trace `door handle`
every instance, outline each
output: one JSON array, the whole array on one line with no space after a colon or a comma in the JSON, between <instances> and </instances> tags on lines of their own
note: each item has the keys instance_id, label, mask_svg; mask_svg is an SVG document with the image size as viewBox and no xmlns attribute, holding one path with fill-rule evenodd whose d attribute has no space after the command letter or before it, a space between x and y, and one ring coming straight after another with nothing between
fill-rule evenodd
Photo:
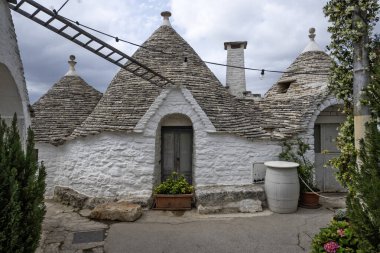
<instances>
[{"instance_id":1,"label":"door handle","mask_svg":"<svg viewBox=\"0 0 380 253\"><path fill-rule=\"evenodd\" d=\"M178 174L179 172L180 167L179 169L180 165L179 167L180 164L180 158L178 157L176 157L175 165L175 169Z\"/></svg>"}]
</instances>

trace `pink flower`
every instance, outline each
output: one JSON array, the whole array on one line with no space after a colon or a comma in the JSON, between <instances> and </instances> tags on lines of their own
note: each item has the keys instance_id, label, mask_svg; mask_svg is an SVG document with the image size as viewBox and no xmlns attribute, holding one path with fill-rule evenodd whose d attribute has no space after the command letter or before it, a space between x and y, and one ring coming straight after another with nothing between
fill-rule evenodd
<instances>
[{"instance_id":1,"label":"pink flower","mask_svg":"<svg viewBox=\"0 0 380 253\"><path fill-rule=\"evenodd\" d=\"M345 232L344 229L341 228L337 230L337 234L341 237L344 237L345 236Z\"/></svg>"},{"instance_id":2,"label":"pink flower","mask_svg":"<svg viewBox=\"0 0 380 253\"><path fill-rule=\"evenodd\" d=\"M331 241L324 244L324 250L328 253L336 253L337 249L340 247L339 244L333 241Z\"/></svg>"}]
</instances>

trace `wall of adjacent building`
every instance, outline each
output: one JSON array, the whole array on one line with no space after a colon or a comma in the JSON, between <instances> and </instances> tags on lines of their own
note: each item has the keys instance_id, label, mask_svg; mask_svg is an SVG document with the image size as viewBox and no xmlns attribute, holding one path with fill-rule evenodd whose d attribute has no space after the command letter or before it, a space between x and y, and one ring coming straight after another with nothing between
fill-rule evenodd
<instances>
[{"instance_id":1,"label":"wall of adjacent building","mask_svg":"<svg viewBox=\"0 0 380 253\"><path fill-rule=\"evenodd\" d=\"M1 79L0 88L0 115L8 121L10 121L14 114L17 113L22 137L24 137L26 133L26 129L30 124L30 120L28 108L29 100L24 75L23 67L20 56L14 26L7 1L3 0L0 0L0 81Z\"/></svg>"},{"instance_id":2,"label":"wall of adjacent building","mask_svg":"<svg viewBox=\"0 0 380 253\"><path fill-rule=\"evenodd\" d=\"M160 158L161 142L157 137L163 119L170 115L182 115L191 120L194 129L193 164L193 182L195 186L216 185L241 185L253 183L252 172L253 164L276 159L281 150L280 144L276 142L264 141L253 141L227 133L217 133L212 124L196 102L189 91L183 88L171 88L163 91L137 125L134 133L104 133L97 135L82 137L68 141L64 145L56 147L49 144L38 143L40 161L44 159L47 170L47 195L51 196L55 185L68 186L87 195L126 198L150 198L154 185L159 182L161 177Z\"/></svg>"}]
</instances>

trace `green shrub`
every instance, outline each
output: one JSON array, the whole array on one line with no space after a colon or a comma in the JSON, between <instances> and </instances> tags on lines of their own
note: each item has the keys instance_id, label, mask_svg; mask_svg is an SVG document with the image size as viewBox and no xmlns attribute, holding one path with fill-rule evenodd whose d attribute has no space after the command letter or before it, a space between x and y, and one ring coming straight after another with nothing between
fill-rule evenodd
<instances>
[{"instance_id":1,"label":"green shrub","mask_svg":"<svg viewBox=\"0 0 380 253\"><path fill-rule=\"evenodd\" d=\"M359 238L354 234L352 229L350 225L347 221L340 221L332 220L330 224L327 228L322 228L318 234L313 238L312 245L312 253L330 253L353 252L361 252L360 250L358 251Z\"/></svg>"},{"instance_id":2,"label":"green shrub","mask_svg":"<svg viewBox=\"0 0 380 253\"><path fill-rule=\"evenodd\" d=\"M194 189L193 186L188 183L183 175L179 175L178 173L174 172L173 172L167 180L163 182L154 189L155 194L188 194L193 193Z\"/></svg>"},{"instance_id":3,"label":"green shrub","mask_svg":"<svg viewBox=\"0 0 380 253\"><path fill-rule=\"evenodd\" d=\"M302 179L300 182L300 192L310 192L310 189L302 182L304 181L308 186L312 188L313 191L319 191L315 183L314 176L314 165L311 161L307 159L306 154L307 151L310 150L310 146L302 141L301 139L297 139L296 141L292 142L287 141L283 143L283 149L279 156L282 159L286 161L295 162L299 164L298 170L298 174Z\"/></svg>"},{"instance_id":4,"label":"green shrub","mask_svg":"<svg viewBox=\"0 0 380 253\"><path fill-rule=\"evenodd\" d=\"M7 126L0 116L0 252L5 253L27 253L34 252L38 245L40 237L42 223L45 212L44 197L46 172L43 164L38 164L36 151L34 147L34 135L30 127L28 130L28 137L25 149L23 148L17 125L17 118L15 114L11 126Z\"/></svg>"}]
</instances>

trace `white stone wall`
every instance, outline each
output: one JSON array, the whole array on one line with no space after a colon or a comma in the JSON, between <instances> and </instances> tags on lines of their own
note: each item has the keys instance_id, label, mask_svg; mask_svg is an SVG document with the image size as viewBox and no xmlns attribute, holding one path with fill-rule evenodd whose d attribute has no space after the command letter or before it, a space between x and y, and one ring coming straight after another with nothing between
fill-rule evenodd
<instances>
[{"instance_id":1,"label":"white stone wall","mask_svg":"<svg viewBox=\"0 0 380 253\"><path fill-rule=\"evenodd\" d=\"M103 134L72 140L61 146L56 147L52 145L39 143L37 147L39 150L39 159L44 161L47 171L47 188L46 195L52 196L55 185L68 186L80 192L91 196L104 197L150 197L153 184L154 148L155 138L145 137L140 134L112 133L101 133Z\"/></svg>"},{"instance_id":2,"label":"white stone wall","mask_svg":"<svg viewBox=\"0 0 380 253\"><path fill-rule=\"evenodd\" d=\"M3 0L0 0L0 65L4 66L5 71L1 71L0 75L5 74L9 72L11 76L0 76L1 81L13 79L10 83L16 86L15 92L11 94L8 93L7 97L2 97L0 92L0 99L4 101L6 98L11 96L11 101L8 103L15 103L14 100L21 104L22 108L21 110L17 111L21 125L21 135L25 136L27 126L30 126L30 119L28 109L29 100L27 92L23 69L13 23L7 1ZM6 110L10 112L1 112L4 114L10 114L2 117L12 117L15 111ZM11 90L8 86L7 90Z\"/></svg>"},{"instance_id":3,"label":"white stone wall","mask_svg":"<svg viewBox=\"0 0 380 253\"><path fill-rule=\"evenodd\" d=\"M160 181L160 149L161 145L159 136L161 120L169 115L176 114L186 115L192 122L194 131L193 173L194 184L198 186L211 185L240 185L253 183L252 174L253 163L262 162L276 159L281 149L280 144L260 141L255 142L229 134L216 133L213 126L187 89L181 88L172 88L162 92L162 96L158 97L136 128L136 133L105 133L69 141L61 146L55 147L49 144L38 144L40 160L44 160L47 168L47 195L51 196L55 185L68 186L78 191L91 196L129 198L138 197L147 198L151 195L154 185Z\"/></svg>"},{"instance_id":4,"label":"white stone wall","mask_svg":"<svg viewBox=\"0 0 380 253\"><path fill-rule=\"evenodd\" d=\"M235 185L249 184L253 182L252 175L253 164L276 159L281 150L281 146L277 142L251 141L235 135L223 133L217 133L214 127L188 90L184 88L173 88L164 92L156 100L136 128L136 130L143 131L145 136L155 136L159 134L161 120L168 115L177 114L181 114L190 118L193 124L194 134L193 161L193 181L196 186L213 185ZM156 165L156 175L160 178L160 167ZM156 149L158 155L160 152L160 144L156 142ZM145 121L145 125L141 124ZM156 160L161 160L156 157Z\"/></svg>"}]
</instances>

